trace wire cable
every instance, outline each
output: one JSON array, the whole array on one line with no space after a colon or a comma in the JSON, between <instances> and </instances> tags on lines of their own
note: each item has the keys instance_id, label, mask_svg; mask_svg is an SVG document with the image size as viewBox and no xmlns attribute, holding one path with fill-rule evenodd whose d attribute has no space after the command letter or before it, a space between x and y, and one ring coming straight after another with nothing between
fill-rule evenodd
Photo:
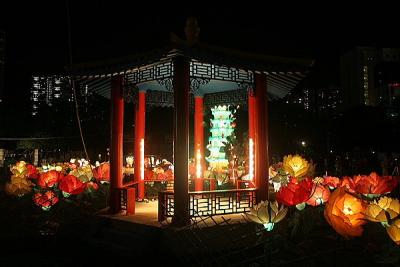
<instances>
[{"instance_id":1,"label":"wire cable","mask_svg":"<svg viewBox=\"0 0 400 267\"><path fill-rule=\"evenodd\" d=\"M83 148L88 162L90 162L90 159L87 150L84 138L79 112L79 107L77 98L76 93L75 83L71 76L69 76L69 85L72 89L73 96L75 105L75 111L78 124L79 131ZM69 1L67 0L66 1L67 22L68 42L69 62L69 64L71 67L73 62L72 57L72 48L71 27L71 22L69 5Z\"/></svg>"}]
</instances>

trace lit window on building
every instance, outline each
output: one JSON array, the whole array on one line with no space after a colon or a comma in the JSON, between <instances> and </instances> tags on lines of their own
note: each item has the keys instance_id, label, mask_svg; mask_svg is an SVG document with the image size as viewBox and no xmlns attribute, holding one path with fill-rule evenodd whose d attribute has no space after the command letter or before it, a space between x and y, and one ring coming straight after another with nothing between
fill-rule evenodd
<instances>
[{"instance_id":1,"label":"lit window on building","mask_svg":"<svg viewBox=\"0 0 400 267\"><path fill-rule=\"evenodd\" d=\"M369 101L368 86L368 66L364 66L363 69L363 85L364 91L363 89L364 103L365 105L369 105Z\"/></svg>"}]
</instances>

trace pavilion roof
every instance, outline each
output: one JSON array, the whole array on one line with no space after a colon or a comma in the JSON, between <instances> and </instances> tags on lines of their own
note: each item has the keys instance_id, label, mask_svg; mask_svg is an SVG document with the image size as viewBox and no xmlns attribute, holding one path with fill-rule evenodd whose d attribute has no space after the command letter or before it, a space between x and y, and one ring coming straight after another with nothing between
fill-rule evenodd
<instances>
[{"instance_id":1,"label":"pavilion roof","mask_svg":"<svg viewBox=\"0 0 400 267\"><path fill-rule=\"evenodd\" d=\"M213 73L200 79L207 78L209 84L202 86L201 93L208 94L239 89L240 83L245 83L249 84L254 72L261 72L267 74L267 88L270 98L282 98L304 78L309 69L313 64L313 60L309 59L258 54L200 43L191 44L172 35L170 45L165 47L134 55L97 61L75 64L68 68L68 73L77 80L89 85L90 89L105 97L109 97L111 88L110 83L110 77L117 74L125 74L128 81L134 84L140 84L148 89L158 91L168 91L168 89L161 85L160 79L164 79L169 76L166 74L162 77L148 77L154 75L154 69L168 72L168 65L174 57L180 55L189 58L193 64L205 64L201 67L210 69L221 68L222 72L235 72L228 77L216 77ZM234 76L243 78L228 80ZM191 75L196 76L191 69ZM139 77L147 76L144 80Z\"/></svg>"},{"instance_id":2,"label":"pavilion roof","mask_svg":"<svg viewBox=\"0 0 400 267\"><path fill-rule=\"evenodd\" d=\"M313 65L313 60L308 58L301 58L277 56L250 52L211 45L200 42L190 46L186 41L182 40L177 37L171 37L171 44L167 46L142 53L107 59L80 63L71 66L67 69L72 75L79 76L84 76L111 75L117 73L123 73L128 70L134 68L138 68L149 64L153 64L167 58L171 58L179 54L189 58L216 65L233 67L245 70L264 72L307 72L309 68Z\"/></svg>"}]
</instances>

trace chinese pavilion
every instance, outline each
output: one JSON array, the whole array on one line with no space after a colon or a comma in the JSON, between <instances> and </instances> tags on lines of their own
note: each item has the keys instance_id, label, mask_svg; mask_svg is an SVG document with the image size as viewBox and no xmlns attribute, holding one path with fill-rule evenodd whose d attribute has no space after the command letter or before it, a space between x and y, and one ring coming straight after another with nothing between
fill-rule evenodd
<instances>
[{"instance_id":1,"label":"chinese pavilion","mask_svg":"<svg viewBox=\"0 0 400 267\"><path fill-rule=\"evenodd\" d=\"M135 197L144 198L144 193L145 113L146 105L155 105L174 107L174 149L173 153L174 175L173 192L160 192L158 216L161 220L166 216L172 216L172 223L179 226L188 224L190 216L194 216L246 212L256 201L267 200L268 194L268 100L282 98L304 78L307 71L312 64L311 60L250 53L208 45L198 41L199 28L195 19L190 18L185 29L186 41L172 35L170 45L147 53L115 60L75 65L71 66L70 73L74 81L86 85L95 92L111 99L112 112L111 121L110 200L110 211L115 214L125 207L128 213L134 213ZM203 172L206 167L204 154L203 111L205 106L213 106L222 104L247 104L249 123L249 178L253 181L255 188L232 190L232 192L221 192L203 191ZM135 159L134 186L123 184L123 145L124 101L134 101L135 108L135 129L134 152ZM195 192L188 191L189 130L189 108L194 104L194 144L196 171ZM225 207L221 201L222 197L229 199Z\"/></svg>"}]
</instances>

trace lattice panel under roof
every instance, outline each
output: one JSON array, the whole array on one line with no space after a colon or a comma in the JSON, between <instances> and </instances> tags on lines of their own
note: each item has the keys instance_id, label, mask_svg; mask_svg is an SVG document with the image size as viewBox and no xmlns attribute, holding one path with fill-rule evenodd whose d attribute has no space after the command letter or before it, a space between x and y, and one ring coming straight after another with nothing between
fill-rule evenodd
<instances>
[{"instance_id":1,"label":"lattice panel under roof","mask_svg":"<svg viewBox=\"0 0 400 267\"><path fill-rule=\"evenodd\" d=\"M312 60L280 57L268 55L261 55L202 44L191 47L180 44L171 47L155 50L143 54L105 61L83 64L72 67L71 72L78 81L88 85L89 90L106 98L110 98L111 85L110 80L111 76L119 74L125 76L125 87L129 89L169 92L173 92L173 58L177 56L183 56L190 59L191 93L197 95L213 95L207 98L216 103L226 98L230 103L243 102L242 93L237 91L247 91L254 83L254 72L265 73L267 77L267 90L270 99L277 99L285 97L304 77L308 69L312 64ZM165 100L162 105L171 105ZM233 99L238 96L237 100Z\"/></svg>"}]
</instances>

